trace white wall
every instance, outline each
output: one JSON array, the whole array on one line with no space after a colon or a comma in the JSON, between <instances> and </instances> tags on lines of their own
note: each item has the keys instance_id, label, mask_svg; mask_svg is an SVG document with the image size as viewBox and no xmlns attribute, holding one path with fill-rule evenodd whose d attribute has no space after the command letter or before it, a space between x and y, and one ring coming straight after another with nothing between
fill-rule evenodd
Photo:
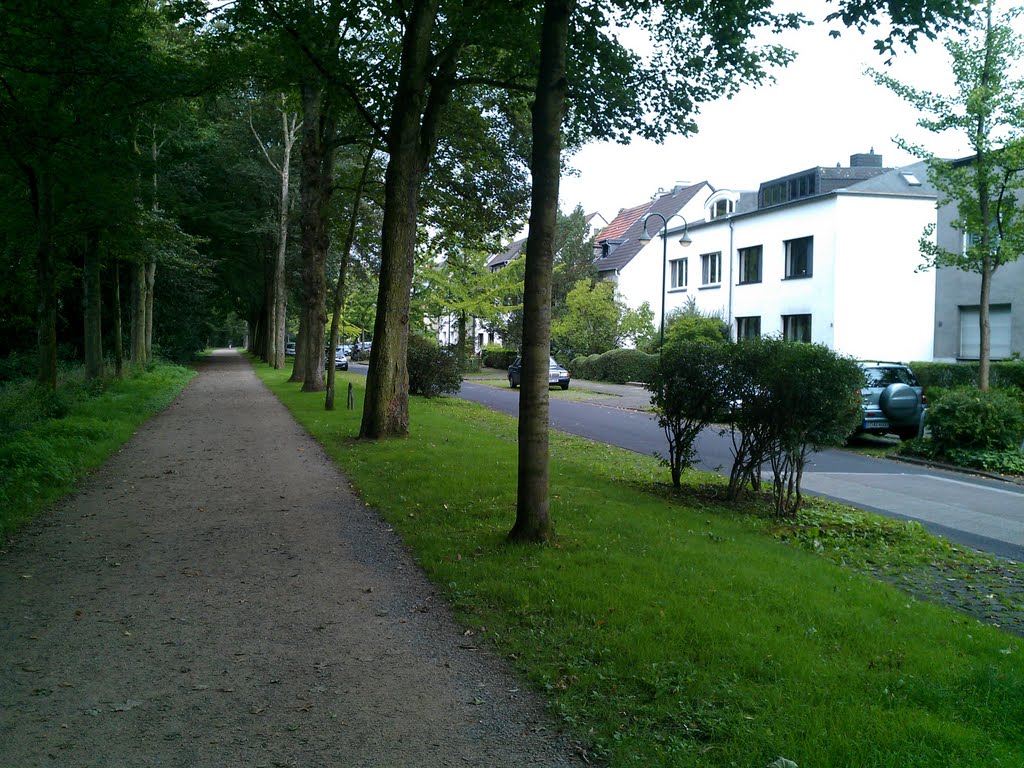
<instances>
[{"instance_id":1,"label":"white wall","mask_svg":"<svg viewBox=\"0 0 1024 768\"><path fill-rule=\"evenodd\" d=\"M837 231L838 235L835 349L855 357L902 361L932 360L934 347L936 270L915 271L922 263L919 240L927 224L936 222L935 201L909 198L880 198L840 194L837 199Z\"/></svg>"}]
</instances>

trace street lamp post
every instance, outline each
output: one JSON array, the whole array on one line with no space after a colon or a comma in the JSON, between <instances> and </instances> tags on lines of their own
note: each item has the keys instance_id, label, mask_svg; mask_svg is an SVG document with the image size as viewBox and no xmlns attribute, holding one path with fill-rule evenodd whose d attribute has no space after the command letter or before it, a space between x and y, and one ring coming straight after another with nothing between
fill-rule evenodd
<instances>
[{"instance_id":1,"label":"street lamp post","mask_svg":"<svg viewBox=\"0 0 1024 768\"><path fill-rule=\"evenodd\" d=\"M687 247L693 242L688 233L688 222L681 214L673 214L667 217L657 212L647 213L642 219L643 231L639 239L640 244L646 245L652 238L648 231L648 220L652 217L656 217L662 221L660 230L663 242L662 286L661 299L660 338L659 357L662 353L664 342L665 311L666 299L667 246L667 225L670 220L677 218L683 222L683 234L679 241L682 246Z\"/></svg>"}]
</instances>

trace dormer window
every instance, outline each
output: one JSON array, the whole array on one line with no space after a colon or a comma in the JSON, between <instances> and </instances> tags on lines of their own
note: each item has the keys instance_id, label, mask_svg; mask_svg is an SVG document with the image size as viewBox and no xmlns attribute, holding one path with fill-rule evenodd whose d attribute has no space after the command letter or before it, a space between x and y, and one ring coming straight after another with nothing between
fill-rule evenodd
<instances>
[{"instance_id":1,"label":"dormer window","mask_svg":"<svg viewBox=\"0 0 1024 768\"><path fill-rule=\"evenodd\" d=\"M735 206L734 200L726 199L720 199L715 202L711 209L711 219L715 219L730 215L734 212Z\"/></svg>"}]
</instances>

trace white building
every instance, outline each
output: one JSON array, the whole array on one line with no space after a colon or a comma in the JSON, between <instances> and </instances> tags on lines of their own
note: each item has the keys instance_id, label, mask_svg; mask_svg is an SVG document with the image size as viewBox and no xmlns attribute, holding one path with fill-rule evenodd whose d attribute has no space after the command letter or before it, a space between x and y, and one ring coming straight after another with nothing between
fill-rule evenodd
<instances>
[{"instance_id":1,"label":"white building","mask_svg":"<svg viewBox=\"0 0 1024 768\"><path fill-rule=\"evenodd\" d=\"M926 225L936 221L936 193L927 183L923 163L900 169L883 169L881 156L872 153L853 156L849 167L817 167L764 183L756 193L718 190L704 198L702 213L684 227L671 221L667 236L665 312L684 306L692 296L702 313L718 313L731 326L734 338L768 335L820 343L853 357L887 360L932 360L934 343L936 282L935 270L921 271L919 240ZM644 249L662 254L663 241L657 237ZM647 280L661 284L660 263ZM679 243L685 229L692 242L686 246ZM660 308L653 301L651 306L657 316Z\"/></svg>"}]
</instances>

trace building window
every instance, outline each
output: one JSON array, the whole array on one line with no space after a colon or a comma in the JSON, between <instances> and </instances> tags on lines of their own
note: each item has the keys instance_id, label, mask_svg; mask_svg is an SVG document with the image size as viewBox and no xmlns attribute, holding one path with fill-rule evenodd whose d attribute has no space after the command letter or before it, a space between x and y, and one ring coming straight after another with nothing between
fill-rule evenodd
<instances>
[{"instance_id":1,"label":"building window","mask_svg":"<svg viewBox=\"0 0 1024 768\"><path fill-rule=\"evenodd\" d=\"M989 312L990 340L990 359L1003 359L1011 356L1011 305L1007 304L990 305ZM980 358L980 310L978 306L960 306L960 343L959 358L975 360Z\"/></svg>"},{"instance_id":2,"label":"building window","mask_svg":"<svg viewBox=\"0 0 1024 768\"><path fill-rule=\"evenodd\" d=\"M717 253L701 254L702 270L702 286L707 286L720 284L721 280L721 252L715 252Z\"/></svg>"},{"instance_id":3,"label":"building window","mask_svg":"<svg viewBox=\"0 0 1024 768\"><path fill-rule=\"evenodd\" d=\"M786 193L787 187L784 181L763 188L761 195L761 207L767 207L781 204L786 201Z\"/></svg>"},{"instance_id":4,"label":"building window","mask_svg":"<svg viewBox=\"0 0 1024 768\"><path fill-rule=\"evenodd\" d=\"M813 275L813 237L804 237L796 239L785 241L785 279L807 278Z\"/></svg>"},{"instance_id":5,"label":"building window","mask_svg":"<svg viewBox=\"0 0 1024 768\"><path fill-rule=\"evenodd\" d=\"M682 258L670 261L671 272L669 289L686 289L688 281L688 258Z\"/></svg>"},{"instance_id":6,"label":"building window","mask_svg":"<svg viewBox=\"0 0 1024 768\"><path fill-rule=\"evenodd\" d=\"M713 204L711 211L711 218L714 219L730 215L734 210L734 201L727 199L720 199Z\"/></svg>"},{"instance_id":7,"label":"building window","mask_svg":"<svg viewBox=\"0 0 1024 768\"><path fill-rule=\"evenodd\" d=\"M759 338L761 334L760 329L760 316L750 316L746 317L736 317L737 329L737 340L752 339Z\"/></svg>"},{"instance_id":8,"label":"building window","mask_svg":"<svg viewBox=\"0 0 1024 768\"><path fill-rule=\"evenodd\" d=\"M801 315L783 315L783 339L786 341L793 341L811 343L811 314L803 314Z\"/></svg>"},{"instance_id":9,"label":"building window","mask_svg":"<svg viewBox=\"0 0 1024 768\"><path fill-rule=\"evenodd\" d=\"M761 245L752 247L739 249L738 253L739 257L739 267L738 284L760 283L762 279L762 255L763 249Z\"/></svg>"}]
</instances>

